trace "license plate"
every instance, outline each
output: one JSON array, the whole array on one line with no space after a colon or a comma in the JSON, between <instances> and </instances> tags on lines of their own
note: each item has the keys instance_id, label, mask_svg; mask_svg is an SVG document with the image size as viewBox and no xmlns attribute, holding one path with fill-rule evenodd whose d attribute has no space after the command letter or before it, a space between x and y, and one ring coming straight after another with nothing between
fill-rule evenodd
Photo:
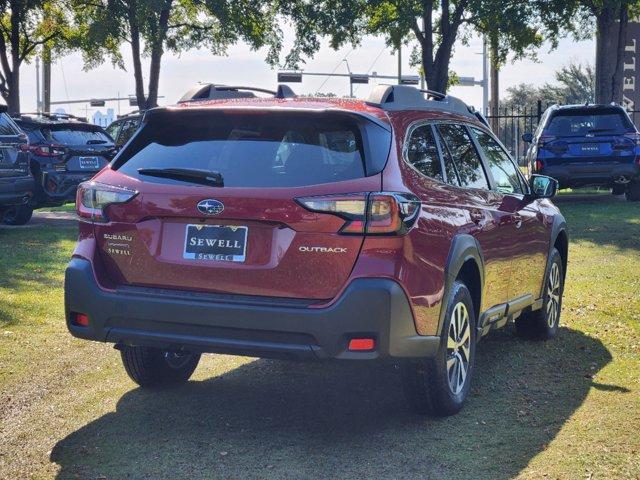
<instances>
[{"instance_id":1,"label":"license plate","mask_svg":"<svg viewBox=\"0 0 640 480\"><path fill-rule=\"evenodd\" d=\"M79 165L81 169L94 170L100 169L99 168L99 161L97 157L79 157Z\"/></svg>"},{"instance_id":2,"label":"license plate","mask_svg":"<svg viewBox=\"0 0 640 480\"><path fill-rule=\"evenodd\" d=\"M238 226L204 225L187 225L185 239L185 244L183 258L193 260L206 260L230 262L244 262L246 257L246 242L248 227Z\"/></svg>"},{"instance_id":3,"label":"license plate","mask_svg":"<svg viewBox=\"0 0 640 480\"><path fill-rule=\"evenodd\" d=\"M582 145L581 146L581 152L584 153L599 153L599 145L597 144L584 144Z\"/></svg>"}]
</instances>

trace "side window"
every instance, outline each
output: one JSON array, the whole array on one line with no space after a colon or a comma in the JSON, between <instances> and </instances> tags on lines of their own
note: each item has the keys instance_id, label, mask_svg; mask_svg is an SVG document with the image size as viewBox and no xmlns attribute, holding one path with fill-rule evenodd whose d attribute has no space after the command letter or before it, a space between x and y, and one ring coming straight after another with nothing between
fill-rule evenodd
<instances>
[{"instance_id":1,"label":"side window","mask_svg":"<svg viewBox=\"0 0 640 480\"><path fill-rule=\"evenodd\" d=\"M448 183L455 186L460 186L460 182L459 178L453 158L441 135L436 129L435 133L441 147L442 154L443 158L443 162L446 174L447 182Z\"/></svg>"},{"instance_id":2,"label":"side window","mask_svg":"<svg viewBox=\"0 0 640 480\"><path fill-rule=\"evenodd\" d=\"M0 135L11 136L19 134L13 126L11 121L6 114L0 114Z\"/></svg>"},{"instance_id":3,"label":"side window","mask_svg":"<svg viewBox=\"0 0 640 480\"><path fill-rule=\"evenodd\" d=\"M493 138L487 133L476 128L472 128L477 140L485 154L488 165L496 184L496 188L500 193L509 194L523 194L522 186L515 166L507 154Z\"/></svg>"},{"instance_id":4,"label":"side window","mask_svg":"<svg viewBox=\"0 0 640 480\"><path fill-rule=\"evenodd\" d=\"M442 182L444 181L437 145L434 137L431 125L423 125L414 129L409 140L407 155L409 163L421 173L426 176Z\"/></svg>"},{"instance_id":5,"label":"side window","mask_svg":"<svg viewBox=\"0 0 640 480\"><path fill-rule=\"evenodd\" d=\"M445 124L437 126L440 134L453 159L461 186L480 189L489 189L489 184L482 163L481 159L467 131L462 125L450 124Z\"/></svg>"},{"instance_id":6,"label":"side window","mask_svg":"<svg viewBox=\"0 0 640 480\"><path fill-rule=\"evenodd\" d=\"M107 133L112 139L117 140L117 137L119 129L122 124L121 122L112 122L105 130Z\"/></svg>"},{"instance_id":7,"label":"side window","mask_svg":"<svg viewBox=\"0 0 640 480\"><path fill-rule=\"evenodd\" d=\"M126 121L122 125L122 127L117 140L116 147L122 147L130 139L137 130L140 124L139 120L135 119L131 119Z\"/></svg>"}]
</instances>

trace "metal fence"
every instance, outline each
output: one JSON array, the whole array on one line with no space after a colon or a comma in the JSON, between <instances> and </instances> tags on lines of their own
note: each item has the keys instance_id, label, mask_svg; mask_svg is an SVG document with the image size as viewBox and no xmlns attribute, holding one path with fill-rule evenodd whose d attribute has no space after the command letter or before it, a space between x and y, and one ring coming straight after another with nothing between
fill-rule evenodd
<instances>
[{"instance_id":1,"label":"metal fence","mask_svg":"<svg viewBox=\"0 0 640 480\"><path fill-rule=\"evenodd\" d=\"M500 108L495 111L489 110L486 117L493 131L515 159L520 163L524 160L529 145L522 140L523 133L533 133L536 129L545 110L553 104L544 105L539 101L535 105L518 108ZM634 124L640 129L640 111L637 110L628 112Z\"/></svg>"}]
</instances>

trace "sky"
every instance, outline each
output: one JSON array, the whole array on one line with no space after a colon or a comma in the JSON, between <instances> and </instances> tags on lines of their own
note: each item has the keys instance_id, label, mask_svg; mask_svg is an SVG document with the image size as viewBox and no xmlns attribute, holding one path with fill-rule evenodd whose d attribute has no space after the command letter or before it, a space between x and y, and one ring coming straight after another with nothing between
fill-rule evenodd
<instances>
[{"instance_id":1,"label":"sky","mask_svg":"<svg viewBox=\"0 0 640 480\"><path fill-rule=\"evenodd\" d=\"M227 56L216 56L205 50L191 50L180 55L166 53L163 59L160 82L160 104L173 104L192 86L199 81L267 88L275 88L277 71L265 63L266 50L253 51L242 43L228 49ZM73 54L57 60L52 67L52 101L95 98L126 97L134 92L134 85L130 52L123 46L124 58L128 71L119 70L108 63L89 71L84 71L81 55ZM324 41L322 47L302 68L309 72L326 72L347 73L347 63L353 73L367 73L376 72L381 75L397 75L397 58L380 37L366 37L356 49L349 46L334 52ZM501 71L500 86L502 96L508 87L523 83L538 85L554 81L554 72L571 61L592 63L595 55L595 41L576 42L572 39L562 39L557 50L551 51L547 44L538 50L538 62L526 60L508 63ZM467 47L457 43L450 68L460 76L473 76L479 81L482 77L482 42L480 38L472 38ZM289 84L298 93L331 92L341 96L349 93L348 78L305 77L302 84ZM23 112L36 111L36 77L35 62L24 66L21 75L21 103ZM62 107L69 113L90 117L96 110L113 108L123 114L132 110L127 101L107 103L106 108L87 108L86 104L52 106L52 110ZM479 109L482 107L482 87L453 87L449 92ZM417 75L417 70L409 66L410 46L403 52L403 74ZM354 85L356 97L365 99L374 84ZM285 48L293 41L289 32L285 31ZM144 67L148 72L148 61Z\"/></svg>"}]
</instances>

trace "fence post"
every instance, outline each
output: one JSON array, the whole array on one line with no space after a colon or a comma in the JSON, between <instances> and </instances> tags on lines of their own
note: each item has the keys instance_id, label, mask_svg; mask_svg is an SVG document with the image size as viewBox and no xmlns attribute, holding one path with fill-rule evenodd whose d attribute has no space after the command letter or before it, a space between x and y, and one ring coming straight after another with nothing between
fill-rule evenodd
<instances>
[{"instance_id":1,"label":"fence post","mask_svg":"<svg viewBox=\"0 0 640 480\"><path fill-rule=\"evenodd\" d=\"M537 119L538 123L540 122L542 114L542 100L538 100L537 103Z\"/></svg>"}]
</instances>

